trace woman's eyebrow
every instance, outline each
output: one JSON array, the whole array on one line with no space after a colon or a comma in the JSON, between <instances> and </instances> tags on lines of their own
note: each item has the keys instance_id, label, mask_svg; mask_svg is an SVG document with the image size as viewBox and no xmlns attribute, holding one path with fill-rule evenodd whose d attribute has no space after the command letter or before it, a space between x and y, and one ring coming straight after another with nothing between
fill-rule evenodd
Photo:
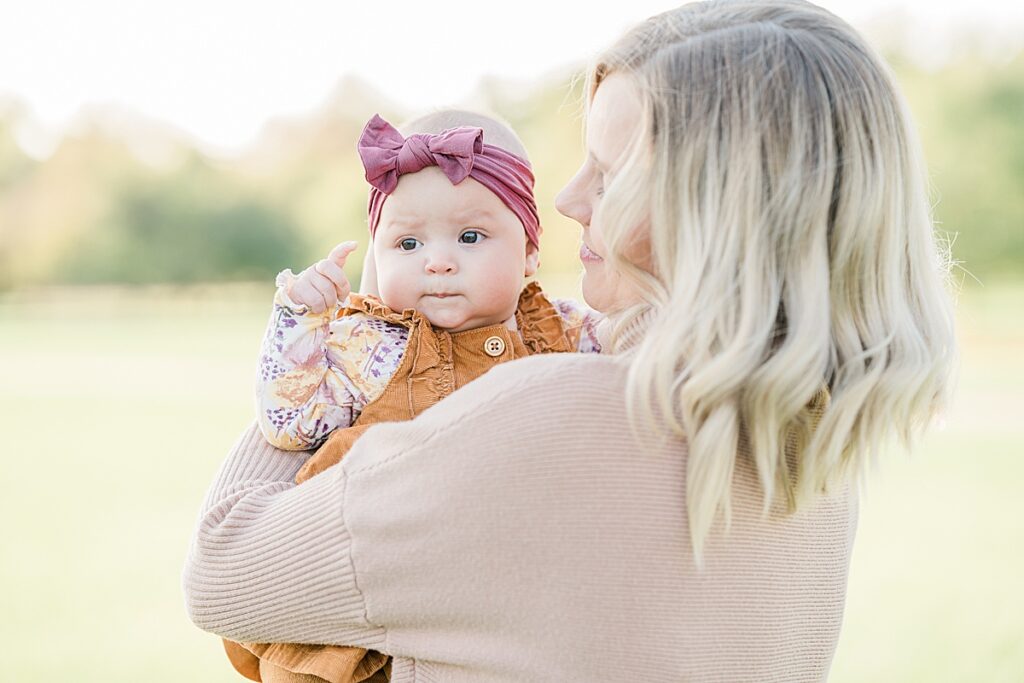
<instances>
[{"instance_id":1,"label":"woman's eyebrow","mask_svg":"<svg viewBox=\"0 0 1024 683\"><path fill-rule=\"evenodd\" d=\"M602 162L592 151L588 150L588 156L598 168L601 172L606 172L608 166Z\"/></svg>"}]
</instances>

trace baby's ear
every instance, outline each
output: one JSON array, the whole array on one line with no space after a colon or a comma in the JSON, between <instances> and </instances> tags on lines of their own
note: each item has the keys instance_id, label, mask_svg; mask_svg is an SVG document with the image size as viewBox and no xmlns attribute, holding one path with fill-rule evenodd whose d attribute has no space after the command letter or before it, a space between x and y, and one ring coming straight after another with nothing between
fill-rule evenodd
<instances>
[{"instance_id":1,"label":"baby's ear","mask_svg":"<svg viewBox=\"0 0 1024 683\"><path fill-rule=\"evenodd\" d=\"M539 252L538 247L531 242L528 241L526 245L526 260L524 276L529 277L534 275L539 267Z\"/></svg>"}]
</instances>

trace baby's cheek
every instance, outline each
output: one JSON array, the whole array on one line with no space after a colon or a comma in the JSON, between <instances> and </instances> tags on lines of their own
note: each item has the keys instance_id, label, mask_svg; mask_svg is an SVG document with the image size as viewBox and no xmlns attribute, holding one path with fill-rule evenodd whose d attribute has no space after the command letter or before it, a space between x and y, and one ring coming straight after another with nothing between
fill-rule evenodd
<instances>
[{"instance_id":1,"label":"baby's cheek","mask_svg":"<svg viewBox=\"0 0 1024 683\"><path fill-rule=\"evenodd\" d=\"M518 303L519 295L523 286L523 277L517 273L509 271L496 271L488 278L483 293L488 307L492 310L508 310L510 315L514 311Z\"/></svg>"},{"instance_id":2,"label":"baby's cheek","mask_svg":"<svg viewBox=\"0 0 1024 683\"><path fill-rule=\"evenodd\" d=\"M403 278L400 273L388 270L387 274L378 272L378 284L381 300L392 309L399 311L414 306L414 283L408 278Z\"/></svg>"}]
</instances>

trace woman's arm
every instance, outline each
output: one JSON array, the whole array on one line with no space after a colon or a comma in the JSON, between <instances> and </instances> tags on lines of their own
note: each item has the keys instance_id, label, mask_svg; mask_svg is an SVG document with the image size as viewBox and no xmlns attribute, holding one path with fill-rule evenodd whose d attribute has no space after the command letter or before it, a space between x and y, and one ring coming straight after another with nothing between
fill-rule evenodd
<instances>
[{"instance_id":1,"label":"woman's arm","mask_svg":"<svg viewBox=\"0 0 1024 683\"><path fill-rule=\"evenodd\" d=\"M269 445L254 424L237 441L208 491L183 571L183 585L188 612L195 625L233 640L251 642L326 642L373 647L381 646L382 631L368 623L349 555L349 535L341 515L345 479L336 476L338 467L297 487L293 479L306 458Z\"/></svg>"},{"instance_id":2,"label":"woman's arm","mask_svg":"<svg viewBox=\"0 0 1024 683\"><path fill-rule=\"evenodd\" d=\"M588 355L552 354L501 365L411 421L376 425L360 438L342 462L298 486L291 482L303 459L269 446L252 427L235 446L210 489L185 566L183 582L190 617L200 627L236 641L318 643L359 646L395 654L401 653L402 634L443 627L450 634L464 627L469 638L482 624L522 605L516 591L494 594L494 587L509 570L522 579L535 570L518 564L531 561L508 539L521 531L523 520L514 510L539 511L550 492L529 485L531 475L550 475L550 452L566 453L579 445L570 432L552 428L565 398L564 374L553 370L598 358ZM607 384L588 367L584 373L589 390ZM536 434L546 436L546 448L537 449ZM518 478L527 490L509 487ZM569 470L557 476L578 476Z\"/></svg>"}]
</instances>

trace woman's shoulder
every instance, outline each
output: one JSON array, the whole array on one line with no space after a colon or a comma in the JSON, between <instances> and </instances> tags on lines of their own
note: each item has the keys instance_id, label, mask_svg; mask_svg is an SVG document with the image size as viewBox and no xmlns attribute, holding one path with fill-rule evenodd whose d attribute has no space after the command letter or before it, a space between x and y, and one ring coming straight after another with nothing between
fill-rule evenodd
<instances>
[{"instance_id":1,"label":"woman's shoulder","mask_svg":"<svg viewBox=\"0 0 1024 683\"><path fill-rule=\"evenodd\" d=\"M570 449L597 447L594 436L610 429L623 434L626 427L616 428L625 414L625 367L611 358L592 354L563 353L531 356L498 365L408 421L373 425L342 462L347 474L360 477L380 469L407 468L423 454L439 468L469 477L502 461L530 459L533 453L561 453L565 458Z\"/></svg>"},{"instance_id":2,"label":"woman's shoulder","mask_svg":"<svg viewBox=\"0 0 1024 683\"><path fill-rule=\"evenodd\" d=\"M560 388L563 392L585 387L610 389L622 385L625 380L626 366L620 358L610 355L575 353L537 354L498 365L476 381L480 390L534 391L545 388Z\"/></svg>"},{"instance_id":3,"label":"woman's shoulder","mask_svg":"<svg viewBox=\"0 0 1024 683\"><path fill-rule=\"evenodd\" d=\"M625 401L626 365L613 357L596 354L558 353L530 356L498 365L423 413L422 417L441 424L469 417L479 421L487 414L487 419L496 423L504 419L538 422L574 420L585 404L607 405Z\"/></svg>"}]
</instances>

